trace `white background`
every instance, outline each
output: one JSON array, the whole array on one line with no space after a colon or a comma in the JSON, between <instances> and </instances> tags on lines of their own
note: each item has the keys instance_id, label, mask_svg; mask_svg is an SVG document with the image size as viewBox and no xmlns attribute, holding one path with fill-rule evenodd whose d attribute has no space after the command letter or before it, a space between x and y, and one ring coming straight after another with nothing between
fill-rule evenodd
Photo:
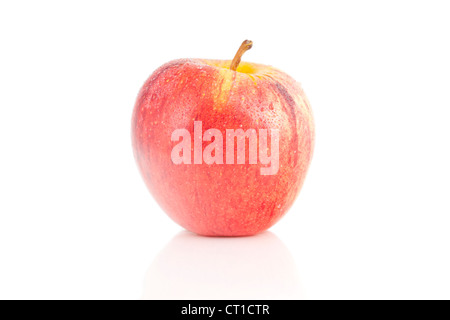
<instances>
[{"instance_id":1,"label":"white background","mask_svg":"<svg viewBox=\"0 0 450 320\"><path fill-rule=\"evenodd\" d=\"M1 1L0 12L0 299L71 299L212 298L264 298L351 299L450 298L449 118L450 114L450 9L446 1L120 1ZM147 191L134 163L130 139L131 113L138 90L149 75L162 64L176 58L202 58L231 59L243 39L253 39L254 45L243 60L273 65L301 82L313 106L317 131L316 153L303 189L292 210L269 232L251 238L217 239L196 237L184 231L167 217Z\"/></svg>"}]
</instances>

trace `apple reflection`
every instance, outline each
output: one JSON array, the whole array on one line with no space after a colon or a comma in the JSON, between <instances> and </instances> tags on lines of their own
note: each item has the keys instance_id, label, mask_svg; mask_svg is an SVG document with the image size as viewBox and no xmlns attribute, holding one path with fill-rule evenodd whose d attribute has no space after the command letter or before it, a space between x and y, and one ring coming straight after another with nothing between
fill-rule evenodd
<instances>
[{"instance_id":1,"label":"apple reflection","mask_svg":"<svg viewBox=\"0 0 450 320\"><path fill-rule=\"evenodd\" d=\"M266 232L250 237L226 238L218 238L202 237L183 230L176 235L158 255L153 262L146 275L143 299L298 299L302 298L297 270L293 259L289 251L280 239L271 232Z\"/></svg>"}]
</instances>

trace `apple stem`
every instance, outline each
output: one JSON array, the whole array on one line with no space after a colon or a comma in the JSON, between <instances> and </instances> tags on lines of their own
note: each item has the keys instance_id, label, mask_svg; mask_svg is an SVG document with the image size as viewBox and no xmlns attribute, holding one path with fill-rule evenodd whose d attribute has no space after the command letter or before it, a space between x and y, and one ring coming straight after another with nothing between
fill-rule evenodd
<instances>
[{"instance_id":1,"label":"apple stem","mask_svg":"<svg viewBox=\"0 0 450 320\"><path fill-rule=\"evenodd\" d=\"M249 40L245 40L241 45L238 50L236 54L231 63L230 68L232 71L236 71L237 68L241 61L241 58L246 51L252 48L253 44L253 42Z\"/></svg>"}]
</instances>

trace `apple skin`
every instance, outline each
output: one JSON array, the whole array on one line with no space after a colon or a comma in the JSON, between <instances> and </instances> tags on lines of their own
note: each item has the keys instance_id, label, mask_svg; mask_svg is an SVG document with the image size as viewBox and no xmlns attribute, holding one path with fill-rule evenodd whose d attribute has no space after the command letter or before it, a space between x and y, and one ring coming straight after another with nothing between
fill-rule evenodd
<instances>
[{"instance_id":1,"label":"apple skin","mask_svg":"<svg viewBox=\"0 0 450 320\"><path fill-rule=\"evenodd\" d=\"M206 236L245 236L257 234L271 227L287 212L300 192L311 160L314 146L314 124L310 105L299 83L286 74L272 67L244 62L234 71L227 68L232 61L220 60L182 59L172 61L162 66L151 75L139 92L132 117L132 139L135 158L141 174L149 190L163 210L177 223L189 231ZM274 175L260 175L260 168L267 166L260 164L248 164L248 150L245 164L173 164L170 153L177 142L170 141L173 130L186 128L194 138L194 121L202 121L203 132L211 128L219 129L225 136L225 129L279 129L279 172ZM202 142L204 148L211 142Z\"/></svg>"}]
</instances>

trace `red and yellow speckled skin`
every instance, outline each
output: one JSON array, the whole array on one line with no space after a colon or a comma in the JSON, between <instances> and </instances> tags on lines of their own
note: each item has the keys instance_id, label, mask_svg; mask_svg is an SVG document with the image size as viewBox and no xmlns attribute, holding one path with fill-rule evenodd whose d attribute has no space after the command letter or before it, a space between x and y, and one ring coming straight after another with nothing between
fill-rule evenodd
<instances>
[{"instance_id":1,"label":"red and yellow speckled skin","mask_svg":"<svg viewBox=\"0 0 450 320\"><path fill-rule=\"evenodd\" d=\"M135 157L140 171L148 188L163 210L176 222L186 229L201 235L212 236L241 236L252 235L267 229L276 223L292 205L300 190L312 157L314 142L314 125L310 106L304 92L296 81L284 73L271 67L242 62L236 72L226 68L232 62L215 60L183 59L167 63L154 72L141 89L136 102L132 122L132 138ZM202 121L203 132L211 128L219 129L225 135L225 129L279 129L279 172L274 175L260 175L261 163L248 165L248 150L245 164L174 164L171 159L171 151L178 142L171 142L171 134L176 129L186 128L193 135L194 121ZM203 141L203 148L210 143Z\"/></svg>"}]
</instances>

